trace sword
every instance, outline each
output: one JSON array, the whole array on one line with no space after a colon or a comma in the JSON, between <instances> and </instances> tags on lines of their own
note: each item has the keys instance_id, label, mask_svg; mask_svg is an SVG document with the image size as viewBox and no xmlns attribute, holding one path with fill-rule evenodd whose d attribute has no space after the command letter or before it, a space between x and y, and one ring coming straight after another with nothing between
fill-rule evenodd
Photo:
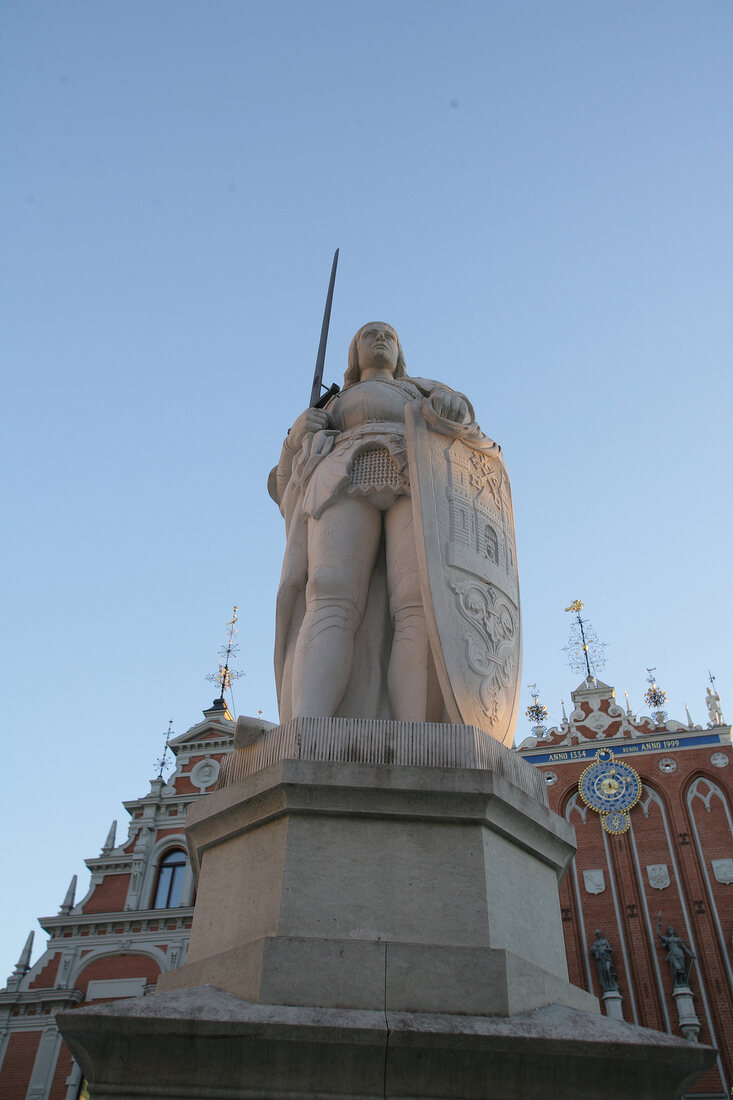
<instances>
[{"instance_id":1,"label":"sword","mask_svg":"<svg viewBox=\"0 0 733 1100\"><path fill-rule=\"evenodd\" d=\"M326 348L337 265L338 261L339 250L337 249L334 255L323 319L320 339L310 399L310 407L322 408L330 398L340 391L340 387L334 383L322 396L320 392L323 388L322 379L325 361Z\"/></svg>"}]
</instances>

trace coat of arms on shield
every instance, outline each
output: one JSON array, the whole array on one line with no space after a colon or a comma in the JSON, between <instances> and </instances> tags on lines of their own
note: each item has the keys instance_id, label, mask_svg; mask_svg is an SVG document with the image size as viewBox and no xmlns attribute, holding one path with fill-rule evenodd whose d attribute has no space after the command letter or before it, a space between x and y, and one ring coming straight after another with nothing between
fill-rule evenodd
<instances>
[{"instance_id":1,"label":"coat of arms on shield","mask_svg":"<svg viewBox=\"0 0 733 1100\"><path fill-rule=\"evenodd\" d=\"M475 424L463 433L457 424L453 437L442 433L442 425L429 426L422 409L412 406L407 415L408 455L422 591L433 655L450 722L478 726L503 743L512 744L518 706L521 657L521 635L516 551L510 487L500 448L480 432Z\"/></svg>"}]
</instances>

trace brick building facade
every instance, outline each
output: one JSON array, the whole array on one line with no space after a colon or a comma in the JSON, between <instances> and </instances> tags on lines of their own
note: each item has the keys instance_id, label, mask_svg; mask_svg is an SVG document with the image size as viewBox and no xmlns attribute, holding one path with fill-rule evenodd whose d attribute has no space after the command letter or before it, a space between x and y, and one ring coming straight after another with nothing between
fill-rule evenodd
<instances>
[{"instance_id":1,"label":"brick building facade","mask_svg":"<svg viewBox=\"0 0 733 1100\"><path fill-rule=\"evenodd\" d=\"M167 781L160 777L151 780L149 794L123 804L130 817L127 837L117 845L114 823L98 856L85 861L92 875L87 896L75 903L75 878L56 916L39 919L50 939L41 958L31 967L32 933L5 988L0 991L0 1100L77 1100L82 1085L81 1074L54 1025L56 1012L87 1002L97 1002L136 995L154 987L159 974L184 962L193 913L194 885L187 856L184 830L187 806L214 788L223 758L233 749L234 722L224 704L220 700L203 713L205 719L169 743L177 766Z\"/></svg>"},{"instance_id":2,"label":"brick building facade","mask_svg":"<svg viewBox=\"0 0 733 1100\"><path fill-rule=\"evenodd\" d=\"M597 964L590 950L598 929L613 949L613 965L620 993L619 1012L627 1021L665 1032L683 1034L670 968L657 929L661 910L662 933L671 925L697 957L688 974L692 1001L699 1024L699 1040L719 1048L718 1066L690 1089L689 1096L728 1099L733 1081L733 972L731 964L731 934L733 930L733 767L730 726L724 725L719 711L705 727L668 720L662 711L642 718L617 705L612 687L590 678L572 694L574 709L560 726L526 739L519 747L522 756L545 772L551 808L574 825L579 852L559 891L571 982L602 997ZM601 747L610 749L615 758L631 766L641 779L641 797L628 813L629 829L614 836L603 828L601 815L586 804L578 788L580 777Z\"/></svg>"}]
</instances>

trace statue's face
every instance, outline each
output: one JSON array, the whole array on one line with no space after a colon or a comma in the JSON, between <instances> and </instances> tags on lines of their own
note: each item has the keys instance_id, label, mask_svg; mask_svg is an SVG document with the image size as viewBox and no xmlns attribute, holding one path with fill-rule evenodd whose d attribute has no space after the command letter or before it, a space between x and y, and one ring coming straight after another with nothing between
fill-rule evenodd
<instances>
[{"instance_id":1,"label":"statue's face","mask_svg":"<svg viewBox=\"0 0 733 1100\"><path fill-rule=\"evenodd\" d=\"M397 335L392 327L382 322L375 322L364 326L357 340L357 350L360 370L362 374L366 368L387 369L393 376L397 365L399 353Z\"/></svg>"}]
</instances>

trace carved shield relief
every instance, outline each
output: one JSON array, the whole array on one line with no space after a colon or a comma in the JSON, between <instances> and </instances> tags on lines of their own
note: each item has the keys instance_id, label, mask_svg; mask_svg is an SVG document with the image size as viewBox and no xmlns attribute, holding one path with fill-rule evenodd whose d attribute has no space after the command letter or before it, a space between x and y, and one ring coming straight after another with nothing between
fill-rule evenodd
<instances>
[{"instance_id":1,"label":"carved shield relief","mask_svg":"<svg viewBox=\"0 0 733 1100\"><path fill-rule=\"evenodd\" d=\"M413 405L406 410L409 468L422 591L434 660L450 721L477 726L507 745L512 744L518 706L521 662L521 630L514 526L509 481L499 448L475 430L452 438L429 426L420 409Z\"/></svg>"}]
</instances>

